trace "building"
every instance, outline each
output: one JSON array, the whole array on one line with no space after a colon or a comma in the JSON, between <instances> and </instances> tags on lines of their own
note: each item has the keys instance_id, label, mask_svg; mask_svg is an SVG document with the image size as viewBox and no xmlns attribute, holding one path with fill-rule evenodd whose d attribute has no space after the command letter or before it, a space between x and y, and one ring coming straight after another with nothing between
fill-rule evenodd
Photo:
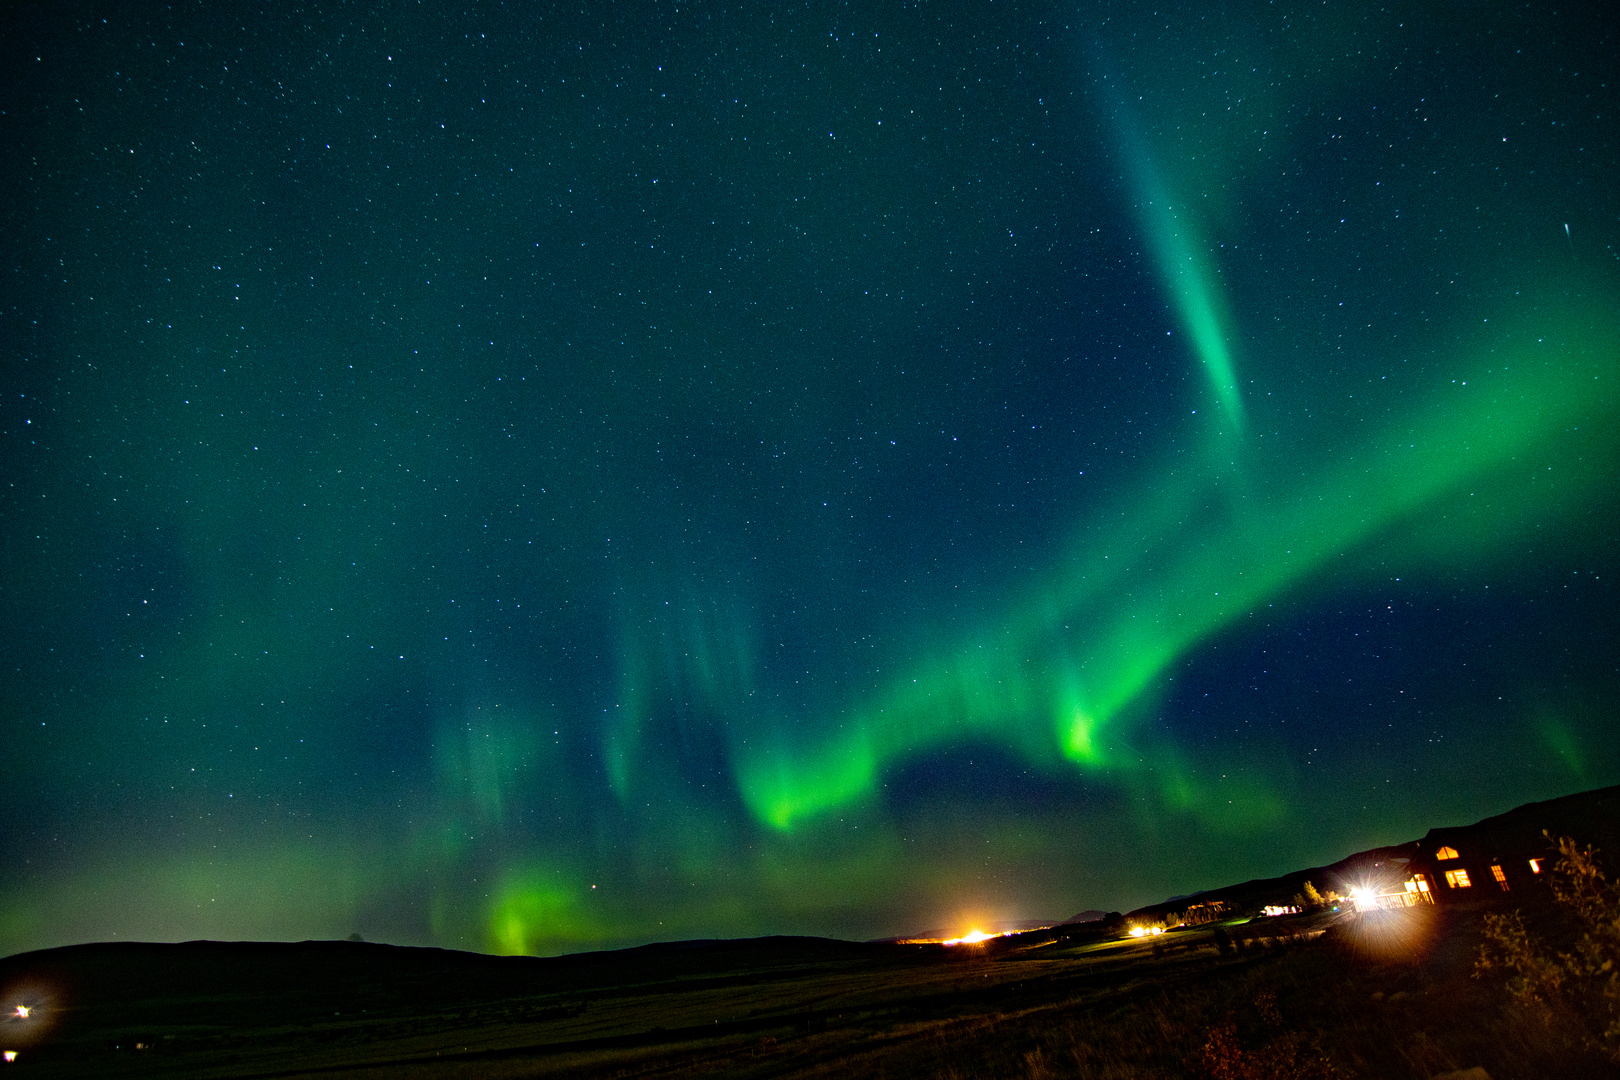
<instances>
[{"instance_id":1,"label":"building","mask_svg":"<svg viewBox=\"0 0 1620 1080\"><path fill-rule=\"evenodd\" d=\"M1417 871L1401 882L1399 888L1387 888L1381 891L1359 890L1352 894L1358 911L1403 908L1435 903L1435 892L1427 875Z\"/></svg>"},{"instance_id":2,"label":"building","mask_svg":"<svg viewBox=\"0 0 1620 1080\"><path fill-rule=\"evenodd\" d=\"M1223 900L1212 900L1191 905L1181 914L1180 923L1184 925L1198 925L1222 920L1231 917L1233 913L1231 906Z\"/></svg>"},{"instance_id":3,"label":"building","mask_svg":"<svg viewBox=\"0 0 1620 1080\"><path fill-rule=\"evenodd\" d=\"M1599 862L1613 879L1620 871L1620 787L1612 787L1524 806L1470 826L1435 828L1417 843L1408 865L1409 880L1425 885L1434 902L1444 904L1470 900L1491 904L1534 903L1550 895L1546 881L1558 858L1550 837L1569 836L1598 850Z\"/></svg>"}]
</instances>

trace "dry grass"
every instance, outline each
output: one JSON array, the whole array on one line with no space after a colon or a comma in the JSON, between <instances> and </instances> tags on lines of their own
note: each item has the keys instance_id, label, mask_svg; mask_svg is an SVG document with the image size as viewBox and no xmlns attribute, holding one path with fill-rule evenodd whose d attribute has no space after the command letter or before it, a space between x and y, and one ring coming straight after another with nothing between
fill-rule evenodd
<instances>
[{"instance_id":1,"label":"dry grass","mask_svg":"<svg viewBox=\"0 0 1620 1080\"><path fill-rule=\"evenodd\" d=\"M78 1053L35 1055L33 1075L390 1078L646 1077L837 1078L1206 1078L1210 1080L1320 1080L1363 1077L1428 1079L1449 1071L1483 1065L1495 1080L1552 1076L1609 1076L1613 1069L1563 1034L1518 1012L1505 988L1470 978L1481 935L1474 914L1424 910L1333 926L1255 924L1227 929L1233 944L1217 949L1214 928L1172 934L1157 942L997 947L835 959L767 970L739 961L737 970L488 1001L446 1010L385 1010L318 1021L222 1024L208 1032L166 1040L156 1055L106 1054L86 1035ZM1271 940L1255 932L1265 925L1280 930Z\"/></svg>"}]
</instances>

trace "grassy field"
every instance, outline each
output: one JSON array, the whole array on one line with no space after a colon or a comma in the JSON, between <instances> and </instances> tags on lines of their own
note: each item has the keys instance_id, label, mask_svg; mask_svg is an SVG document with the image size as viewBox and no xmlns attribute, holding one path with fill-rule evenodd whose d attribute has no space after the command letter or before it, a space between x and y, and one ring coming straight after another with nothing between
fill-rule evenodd
<instances>
[{"instance_id":1,"label":"grassy field","mask_svg":"<svg viewBox=\"0 0 1620 1080\"><path fill-rule=\"evenodd\" d=\"M692 944L547 960L483 957L364 944L91 946L0 960L0 988L36 996L37 1036L9 1068L22 1076L380 1077L996 1077L1429 1078L1480 1065L1495 1079L1616 1075L1567 1032L1518 1016L1502 986L1471 978L1480 933L1479 912L1425 908L1376 916L1273 920L1179 930L1145 941L1116 942L1038 933L966 947L862 945L803 938ZM0 1038L24 1037L13 1022Z\"/></svg>"}]
</instances>

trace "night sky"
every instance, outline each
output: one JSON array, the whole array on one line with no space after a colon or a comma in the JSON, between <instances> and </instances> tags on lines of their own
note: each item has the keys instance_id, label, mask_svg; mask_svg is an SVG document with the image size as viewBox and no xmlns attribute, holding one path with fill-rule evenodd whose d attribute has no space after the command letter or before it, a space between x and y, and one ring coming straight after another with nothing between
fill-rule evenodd
<instances>
[{"instance_id":1,"label":"night sky","mask_svg":"<svg viewBox=\"0 0 1620 1080\"><path fill-rule=\"evenodd\" d=\"M1620 778L1620 121L1614 11L1606 4L1143 3L1089 5L346 4L7 5L0 41L0 953L87 940L342 937L537 954L692 937L811 933L861 938L1130 906L1305 865Z\"/></svg>"}]
</instances>

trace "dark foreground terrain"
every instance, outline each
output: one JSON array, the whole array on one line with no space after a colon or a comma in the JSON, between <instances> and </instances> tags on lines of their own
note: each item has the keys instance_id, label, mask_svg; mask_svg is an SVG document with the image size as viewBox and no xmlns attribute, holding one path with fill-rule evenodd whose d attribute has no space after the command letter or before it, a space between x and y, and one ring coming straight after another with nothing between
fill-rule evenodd
<instances>
[{"instance_id":1,"label":"dark foreground terrain","mask_svg":"<svg viewBox=\"0 0 1620 1080\"><path fill-rule=\"evenodd\" d=\"M84 945L0 960L6 1012L27 1004L31 1016L0 1023L0 1036L19 1056L0 1076L395 1077L664 1076L1109 1077L1432 1077L1480 1065L1494 1078L1616 1075L1566 1037L1518 1013L1501 984L1471 979L1483 913L1455 904L1352 916L1335 913L1180 929L1141 941L1104 939L1099 928L1067 928L959 947L851 943L800 938L691 943L550 959L510 958L349 942Z\"/></svg>"}]
</instances>

